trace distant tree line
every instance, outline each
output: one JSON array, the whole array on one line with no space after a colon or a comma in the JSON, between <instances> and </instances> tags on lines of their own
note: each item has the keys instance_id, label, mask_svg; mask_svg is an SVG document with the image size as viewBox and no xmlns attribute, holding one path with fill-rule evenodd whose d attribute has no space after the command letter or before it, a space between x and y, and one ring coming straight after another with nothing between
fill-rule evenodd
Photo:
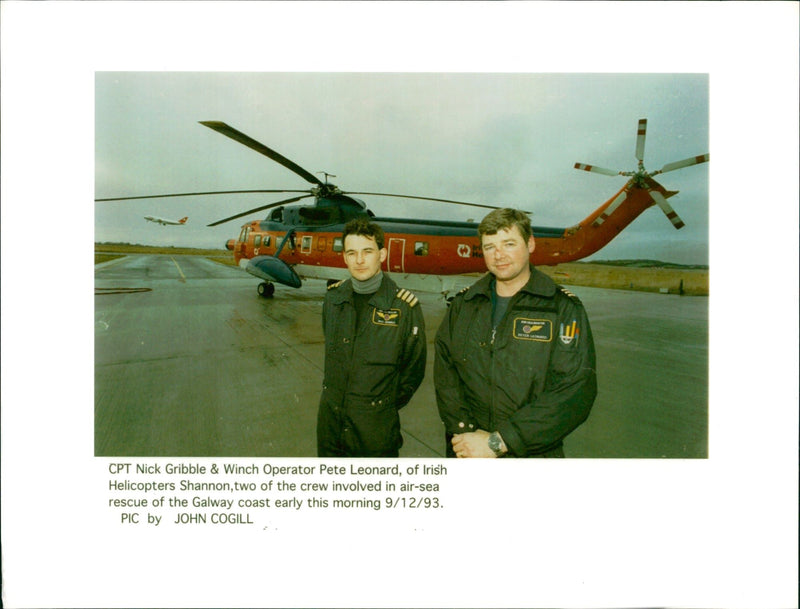
<instances>
[{"instance_id":1,"label":"distant tree line","mask_svg":"<svg viewBox=\"0 0 800 609\"><path fill-rule=\"evenodd\" d=\"M621 259L619 260L604 260L578 261L578 263L585 264L596 264L614 266L637 268L654 268L677 269L686 269L709 270L709 265L697 265L695 264L689 265L645 259Z\"/></svg>"}]
</instances>

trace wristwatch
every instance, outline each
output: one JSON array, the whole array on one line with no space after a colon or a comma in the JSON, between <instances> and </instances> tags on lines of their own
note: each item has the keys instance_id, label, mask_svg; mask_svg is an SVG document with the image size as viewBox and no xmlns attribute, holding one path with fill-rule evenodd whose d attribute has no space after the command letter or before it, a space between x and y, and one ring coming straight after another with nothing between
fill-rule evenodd
<instances>
[{"instance_id":1,"label":"wristwatch","mask_svg":"<svg viewBox=\"0 0 800 609\"><path fill-rule=\"evenodd\" d=\"M493 451L496 457L502 457L505 453L503 449L504 444L500 435L497 431L493 431L488 437L488 444L489 448Z\"/></svg>"}]
</instances>

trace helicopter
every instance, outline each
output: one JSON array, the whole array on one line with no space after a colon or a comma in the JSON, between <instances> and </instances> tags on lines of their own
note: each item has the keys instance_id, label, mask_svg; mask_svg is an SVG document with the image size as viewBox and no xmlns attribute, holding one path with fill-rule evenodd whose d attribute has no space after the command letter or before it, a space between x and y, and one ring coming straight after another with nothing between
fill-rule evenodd
<instances>
[{"instance_id":1,"label":"helicopter","mask_svg":"<svg viewBox=\"0 0 800 609\"><path fill-rule=\"evenodd\" d=\"M262 280L257 289L259 296L269 297L274 294L276 283L294 288L301 287L303 278L325 279L330 283L349 277L344 261L342 232L345 224L353 218L366 217L383 228L387 255L383 270L403 275L404 285L411 289L441 292L445 297L458 286L455 277L486 271L476 222L377 217L357 195L383 196L432 201L491 209L497 206L430 197L372 192L344 191L327 180L335 175L322 171L324 180L226 123L218 121L199 121L205 126L273 160L304 179L312 187L302 190L281 189L198 192L94 199L99 202L166 197L251 193L294 193L291 197L243 211L208 224L211 227L271 209L266 218L245 223L237 237L227 240L225 247L232 252L236 263L250 274ZM623 187L578 224L564 228L532 226L536 247L530 258L533 265L553 265L582 259L600 250L650 206L658 205L677 230L685 225L667 200L679 192L667 189L655 180L654 176L710 161L709 153L666 164L660 169L650 172L643 167L647 119L639 119L634 153L639 165L632 171L620 171L577 162L573 168L607 176L624 176L629 178ZM313 197L313 204L293 204Z\"/></svg>"}]
</instances>

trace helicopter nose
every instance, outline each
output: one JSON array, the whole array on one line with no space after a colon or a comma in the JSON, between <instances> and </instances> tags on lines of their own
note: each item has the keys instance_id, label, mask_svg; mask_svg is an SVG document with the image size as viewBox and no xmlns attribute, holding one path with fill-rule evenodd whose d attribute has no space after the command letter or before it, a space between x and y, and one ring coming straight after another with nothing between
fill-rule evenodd
<instances>
[{"instance_id":1,"label":"helicopter nose","mask_svg":"<svg viewBox=\"0 0 800 609\"><path fill-rule=\"evenodd\" d=\"M235 239L229 239L225 244L225 248L230 251L233 251L235 247Z\"/></svg>"}]
</instances>

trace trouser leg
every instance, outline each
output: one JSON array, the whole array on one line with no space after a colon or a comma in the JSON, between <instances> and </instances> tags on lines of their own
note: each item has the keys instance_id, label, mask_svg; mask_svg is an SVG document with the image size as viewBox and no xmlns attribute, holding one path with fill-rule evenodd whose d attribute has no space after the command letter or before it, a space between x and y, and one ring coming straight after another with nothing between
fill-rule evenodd
<instances>
[{"instance_id":1,"label":"trouser leg","mask_svg":"<svg viewBox=\"0 0 800 609\"><path fill-rule=\"evenodd\" d=\"M331 410L322 404L319 409L317 421L317 451L318 457L343 457L347 456L342 440L342 430L343 424L340 417L336 416Z\"/></svg>"}]
</instances>

